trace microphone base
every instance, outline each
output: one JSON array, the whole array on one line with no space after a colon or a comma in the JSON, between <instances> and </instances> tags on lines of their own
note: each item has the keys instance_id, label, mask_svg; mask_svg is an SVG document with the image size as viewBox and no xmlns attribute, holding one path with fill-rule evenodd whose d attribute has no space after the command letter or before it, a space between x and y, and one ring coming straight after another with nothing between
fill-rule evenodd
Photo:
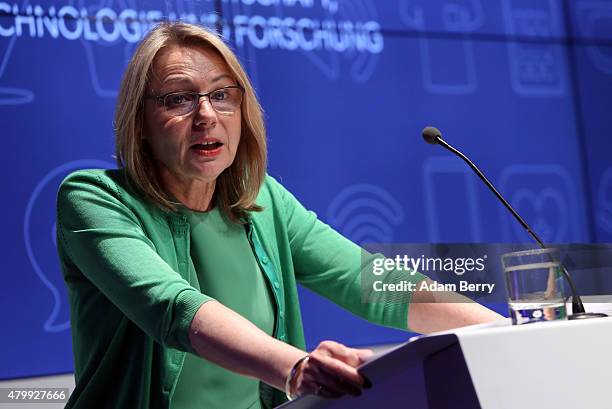
<instances>
[{"instance_id":1,"label":"microphone base","mask_svg":"<svg viewBox=\"0 0 612 409\"><path fill-rule=\"evenodd\" d=\"M583 312L581 313L576 313L568 316L568 320L579 320L595 318L599 318L608 317L608 315L604 313L601 313Z\"/></svg>"}]
</instances>

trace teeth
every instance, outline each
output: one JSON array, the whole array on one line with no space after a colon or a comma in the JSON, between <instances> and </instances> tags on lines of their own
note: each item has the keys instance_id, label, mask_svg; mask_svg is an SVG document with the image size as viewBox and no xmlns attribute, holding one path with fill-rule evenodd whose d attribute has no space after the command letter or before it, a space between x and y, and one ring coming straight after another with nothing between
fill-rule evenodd
<instances>
[{"instance_id":1,"label":"teeth","mask_svg":"<svg viewBox=\"0 0 612 409\"><path fill-rule=\"evenodd\" d=\"M203 145L211 145L217 142L210 141L206 141L208 142L204 142Z\"/></svg>"}]
</instances>

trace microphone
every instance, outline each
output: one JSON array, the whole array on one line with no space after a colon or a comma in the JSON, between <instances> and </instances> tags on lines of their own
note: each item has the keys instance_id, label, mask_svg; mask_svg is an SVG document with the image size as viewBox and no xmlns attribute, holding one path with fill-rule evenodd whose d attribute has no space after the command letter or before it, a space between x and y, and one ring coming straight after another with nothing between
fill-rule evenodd
<instances>
[{"instance_id":1,"label":"microphone","mask_svg":"<svg viewBox=\"0 0 612 409\"><path fill-rule=\"evenodd\" d=\"M442 140L442 136L440 131L436 128L431 126L428 126L423 129L422 134L423 137L426 142L430 144L437 144L438 140Z\"/></svg>"},{"instance_id":2,"label":"microphone","mask_svg":"<svg viewBox=\"0 0 612 409\"><path fill-rule=\"evenodd\" d=\"M505 199L474 163L465 155L453 147L443 140L441 132L436 127L428 126L422 130L422 136L426 143L436 145L440 145L465 161L470 167L504 205L535 241L543 248L547 247L544 243L509 203ZM561 269L564 276L569 285L572 296L572 314L567 318L571 320L604 317L608 315L601 313L586 313L581 299L577 292L573 281L565 266L561 263Z\"/></svg>"}]
</instances>

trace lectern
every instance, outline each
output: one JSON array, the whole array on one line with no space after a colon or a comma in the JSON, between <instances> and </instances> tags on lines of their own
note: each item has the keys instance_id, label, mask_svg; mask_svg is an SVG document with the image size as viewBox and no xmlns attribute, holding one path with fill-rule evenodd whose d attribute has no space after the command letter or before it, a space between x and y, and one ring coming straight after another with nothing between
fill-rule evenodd
<instances>
[{"instance_id":1,"label":"lectern","mask_svg":"<svg viewBox=\"0 0 612 409\"><path fill-rule=\"evenodd\" d=\"M401 408L418 409L612 409L612 317L578 321L557 321L514 326L507 320L491 324L483 324L425 336L414 337L407 342L376 356L361 366L360 371L372 381L373 387L359 396L330 400L308 395L279 406L285 409L334 409L338 408L365 409Z\"/></svg>"}]
</instances>

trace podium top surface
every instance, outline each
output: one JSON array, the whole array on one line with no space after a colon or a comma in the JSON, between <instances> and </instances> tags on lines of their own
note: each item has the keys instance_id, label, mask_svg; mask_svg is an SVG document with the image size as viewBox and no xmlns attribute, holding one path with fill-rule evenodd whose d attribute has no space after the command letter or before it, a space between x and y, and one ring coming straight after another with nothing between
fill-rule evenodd
<instances>
[{"instance_id":1,"label":"podium top surface","mask_svg":"<svg viewBox=\"0 0 612 409\"><path fill-rule=\"evenodd\" d=\"M572 321L564 320L513 326L509 319L414 337L404 343L375 355L358 369L371 380L375 386L363 395L377 394L376 385L387 382L393 382L392 376L419 376L407 369L421 365L425 360L455 345L459 345L466 365L478 399L481 409L550 408L571 408L610 409L609 386L609 377L597 375L612 368L612 350L609 346L612 339L612 317ZM347 397L339 400L329 401L310 395L281 406L289 409L359 407L360 399ZM450 366L445 372L446 376L465 376ZM378 407L393 407L381 403Z\"/></svg>"}]
</instances>

